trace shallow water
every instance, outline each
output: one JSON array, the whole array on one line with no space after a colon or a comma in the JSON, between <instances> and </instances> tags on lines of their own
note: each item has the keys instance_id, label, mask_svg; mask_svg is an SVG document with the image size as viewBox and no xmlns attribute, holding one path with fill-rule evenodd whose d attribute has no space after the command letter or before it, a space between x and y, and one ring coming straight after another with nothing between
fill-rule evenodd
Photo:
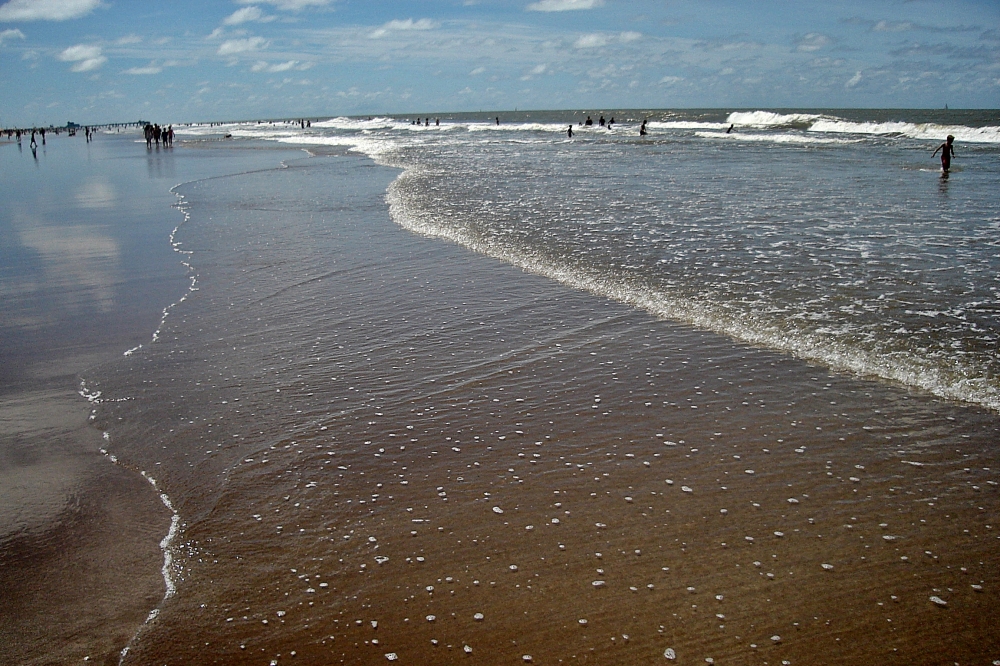
<instances>
[{"instance_id":1,"label":"shallow water","mask_svg":"<svg viewBox=\"0 0 1000 666\"><path fill-rule=\"evenodd\" d=\"M576 125L573 139L566 138L567 121L581 122L585 112L535 112L506 115L499 125L478 115L450 116L425 127L403 119L331 119L307 128L250 124L225 128L235 136L309 146L347 146L406 171L389 192L395 220L409 229L458 241L473 249L561 281L675 319L864 376L879 377L939 395L1000 409L998 369L1000 262L996 156L1000 145L1000 117L993 111L885 111L727 112L692 111L604 112L619 121L611 128ZM952 178L941 178L931 151L951 132L958 144ZM649 134L638 137L639 118L649 118ZM194 127L182 132L197 135L218 129Z\"/></svg>"},{"instance_id":2,"label":"shallow water","mask_svg":"<svg viewBox=\"0 0 1000 666\"><path fill-rule=\"evenodd\" d=\"M434 238L409 233L398 225L428 213L433 193L442 218L459 217L469 230L479 209L492 211L487 236L525 237L569 266L589 266L572 251L594 220L575 220L579 234L567 237L571 211L550 230L530 211L554 205L552 192L577 191L593 212L623 206L638 177L615 173L600 190L581 176L520 185L518 200L505 205L503 194L517 173L516 160L498 161L491 173L467 172L491 190L446 188L431 169L404 174L338 153L288 162L287 167L199 181L178 187L188 219L173 237L197 281L159 326L156 343L84 375L89 393L101 392L94 424L108 435L106 450L121 464L153 478L177 512L180 530L166 544L170 593L128 647L124 663L368 662L449 663L461 660L620 663L661 660L669 647L684 661L850 663L879 659L908 663L997 659L997 415L984 409L842 374L634 308L617 290L613 301ZM614 263L633 235L612 224L594 252ZM674 255L707 286L724 274L692 252ZM721 219L740 198L716 202ZM703 238L722 244L709 224Z\"/></svg>"}]
</instances>

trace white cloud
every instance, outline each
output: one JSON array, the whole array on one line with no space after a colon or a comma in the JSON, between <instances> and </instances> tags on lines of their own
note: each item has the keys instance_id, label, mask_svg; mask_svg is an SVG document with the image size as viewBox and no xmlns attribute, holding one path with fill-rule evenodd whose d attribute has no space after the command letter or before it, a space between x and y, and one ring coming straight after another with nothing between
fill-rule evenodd
<instances>
[{"instance_id":1,"label":"white cloud","mask_svg":"<svg viewBox=\"0 0 1000 666\"><path fill-rule=\"evenodd\" d=\"M672 85L678 83L684 78L676 76L666 76L659 80L660 84L668 85Z\"/></svg>"},{"instance_id":2,"label":"white cloud","mask_svg":"<svg viewBox=\"0 0 1000 666\"><path fill-rule=\"evenodd\" d=\"M256 4L268 4L273 5L277 10L294 11L299 11L307 7L319 7L329 5L332 0L237 0L241 4L245 4L249 5Z\"/></svg>"},{"instance_id":3,"label":"white cloud","mask_svg":"<svg viewBox=\"0 0 1000 666\"><path fill-rule=\"evenodd\" d=\"M100 0L11 0L0 7L0 21L65 20L79 18L91 12L100 4Z\"/></svg>"},{"instance_id":4,"label":"white cloud","mask_svg":"<svg viewBox=\"0 0 1000 666\"><path fill-rule=\"evenodd\" d=\"M145 67L134 67L123 71L123 73L133 75L154 75L162 72L162 68L158 66L150 65Z\"/></svg>"},{"instance_id":5,"label":"white cloud","mask_svg":"<svg viewBox=\"0 0 1000 666\"><path fill-rule=\"evenodd\" d=\"M906 21L888 21L882 20L875 24L872 29L873 31L882 32L900 32L912 30L916 27L912 22Z\"/></svg>"},{"instance_id":6,"label":"white cloud","mask_svg":"<svg viewBox=\"0 0 1000 666\"><path fill-rule=\"evenodd\" d=\"M526 11L552 12L578 10L585 10L603 6L603 0L541 0L527 5Z\"/></svg>"},{"instance_id":7,"label":"white cloud","mask_svg":"<svg viewBox=\"0 0 1000 666\"><path fill-rule=\"evenodd\" d=\"M311 64L304 66L299 65L299 61L295 60L291 60L286 62L272 65L264 61L258 61L251 67L251 71L256 72L264 72L275 73L288 71L294 69L303 70L308 69Z\"/></svg>"},{"instance_id":8,"label":"white cloud","mask_svg":"<svg viewBox=\"0 0 1000 666\"><path fill-rule=\"evenodd\" d=\"M237 10L232 14L224 19L223 25L237 25L251 21L264 22L269 22L275 19L273 16L268 16L259 8L255 6L249 6Z\"/></svg>"},{"instance_id":9,"label":"white cloud","mask_svg":"<svg viewBox=\"0 0 1000 666\"><path fill-rule=\"evenodd\" d=\"M426 18L415 21L411 19L401 20L393 20L388 22L371 33L369 37L375 39L379 38L393 31L431 30L440 27L438 23L432 20Z\"/></svg>"},{"instance_id":10,"label":"white cloud","mask_svg":"<svg viewBox=\"0 0 1000 666\"><path fill-rule=\"evenodd\" d=\"M221 56L231 55L259 50L267 46L267 40L261 37L253 37L249 38L228 40L222 43L216 53Z\"/></svg>"},{"instance_id":11,"label":"white cloud","mask_svg":"<svg viewBox=\"0 0 1000 666\"><path fill-rule=\"evenodd\" d=\"M14 39L19 39L23 40L26 39L25 35L18 29L7 29L0 32L0 47L6 41Z\"/></svg>"},{"instance_id":12,"label":"white cloud","mask_svg":"<svg viewBox=\"0 0 1000 666\"><path fill-rule=\"evenodd\" d=\"M62 61L76 63L71 67L71 71L78 72L85 72L94 70L100 68L108 59L102 55L101 47L94 45L79 44L68 48L61 52L58 57Z\"/></svg>"},{"instance_id":13,"label":"white cloud","mask_svg":"<svg viewBox=\"0 0 1000 666\"><path fill-rule=\"evenodd\" d=\"M579 49L590 48L596 48L605 46L608 42L607 38L600 34L592 33L594 34L583 35L578 38L574 44L574 47Z\"/></svg>"},{"instance_id":14,"label":"white cloud","mask_svg":"<svg viewBox=\"0 0 1000 666\"><path fill-rule=\"evenodd\" d=\"M619 37L623 43L627 43L640 40L642 38L642 34L638 32L631 31L622 32Z\"/></svg>"},{"instance_id":15,"label":"white cloud","mask_svg":"<svg viewBox=\"0 0 1000 666\"><path fill-rule=\"evenodd\" d=\"M480 66L474 69L470 72L470 75L475 76L481 74L485 72L485 67Z\"/></svg>"},{"instance_id":16,"label":"white cloud","mask_svg":"<svg viewBox=\"0 0 1000 666\"><path fill-rule=\"evenodd\" d=\"M862 74L859 70L850 80L845 83L845 88L852 88L858 84L862 79Z\"/></svg>"},{"instance_id":17,"label":"white cloud","mask_svg":"<svg viewBox=\"0 0 1000 666\"><path fill-rule=\"evenodd\" d=\"M115 44L121 46L136 44L142 43L143 39L139 36L134 34L131 34L116 40Z\"/></svg>"},{"instance_id":18,"label":"white cloud","mask_svg":"<svg viewBox=\"0 0 1000 666\"><path fill-rule=\"evenodd\" d=\"M830 44L832 40L827 36L817 33L809 33L800 39L798 45L797 50L803 52L811 52L816 51Z\"/></svg>"}]
</instances>

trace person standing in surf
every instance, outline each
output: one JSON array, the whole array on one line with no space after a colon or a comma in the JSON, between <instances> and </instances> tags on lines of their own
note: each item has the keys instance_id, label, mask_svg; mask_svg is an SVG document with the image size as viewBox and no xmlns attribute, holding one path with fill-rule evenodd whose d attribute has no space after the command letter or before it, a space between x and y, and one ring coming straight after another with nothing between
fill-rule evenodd
<instances>
[{"instance_id":1,"label":"person standing in surf","mask_svg":"<svg viewBox=\"0 0 1000 666\"><path fill-rule=\"evenodd\" d=\"M942 151L941 158L942 174L949 174L951 160L955 155L953 145L954 139L954 135L948 135L945 142L938 146L932 154L932 158L939 150Z\"/></svg>"}]
</instances>

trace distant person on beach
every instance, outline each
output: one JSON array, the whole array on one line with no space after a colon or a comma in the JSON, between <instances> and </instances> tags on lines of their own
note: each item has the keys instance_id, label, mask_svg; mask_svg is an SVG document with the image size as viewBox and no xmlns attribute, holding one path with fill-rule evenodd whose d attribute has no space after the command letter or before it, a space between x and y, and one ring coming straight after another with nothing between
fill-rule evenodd
<instances>
[{"instance_id":1,"label":"distant person on beach","mask_svg":"<svg viewBox=\"0 0 1000 666\"><path fill-rule=\"evenodd\" d=\"M144 135L148 149L152 148L153 128L151 124L147 123L144 128Z\"/></svg>"},{"instance_id":2,"label":"distant person on beach","mask_svg":"<svg viewBox=\"0 0 1000 666\"><path fill-rule=\"evenodd\" d=\"M604 127L606 123L603 115L601 115L599 119L599 125L603 127Z\"/></svg>"},{"instance_id":3,"label":"distant person on beach","mask_svg":"<svg viewBox=\"0 0 1000 666\"><path fill-rule=\"evenodd\" d=\"M593 125L593 122L589 114L584 124L589 127Z\"/></svg>"},{"instance_id":4,"label":"distant person on beach","mask_svg":"<svg viewBox=\"0 0 1000 666\"><path fill-rule=\"evenodd\" d=\"M647 133L646 124L646 120L644 119L640 127L640 133L639 131L640 136L645 136Z\"/></svg>"},{"instance_id":5,"label":"distant person on beach","mask_svg":"<svg viewBox=\"0 0 1000 666\"><path fill-rule=\"evenodd\" d=\"M571 139L573 136L573 132L572 125L571 123L568 127L567 133L569 138Z\"/></svg>"},{"instance_id":6,"label":"distant person on beach","mask_svg":"<svg viewBox=\"0 0 1000 666\"><path fill-rule=\"evenodd\" d=\"M955 156L954 147L953 149L954 136L948 135L945 142L939 145L932 154L932 157L937 154L938 150L942 151L941 156L941 162L942 174L949 174L951 159Z\"/></svg>"},{"instance_id":7,"label":"distant person on beach","mask_svg":"<svg viewBox=\"0 0 1000 666\"><path fill-rule=\"evenodd\" d=\"M36 135L36 131L33 129L32 131L30 143L29 142L30 147L34 148L37 146Z\"/></svg>"},{"instance_id":8,"label":"distant person on beach","mask_svg":"<svg viewBox=\"0 0 1000 666\"><path fill-rule=\"evenodd\" d=\"M496 117L496 125L500 125L499 117Z\"/></svg>"}]
</instances>

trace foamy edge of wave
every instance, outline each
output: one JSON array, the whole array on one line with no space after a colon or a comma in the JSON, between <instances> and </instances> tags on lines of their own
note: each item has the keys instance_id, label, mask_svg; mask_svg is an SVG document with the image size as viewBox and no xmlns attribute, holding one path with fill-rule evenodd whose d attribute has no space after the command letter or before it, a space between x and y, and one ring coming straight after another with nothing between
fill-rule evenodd
<instances>
[{"instance_id":1,"label":"foamy edge of wave","mask_svg":"<svg viewBox=\"0 0 1000 666\"><path fill-rule=\"evenodd\" d=\"M408 176L418 174L410 168L389 185L386 197L392 219L403 228L422 235L446 239L485 255L496 258L529 272L553 279L563 284L644 310L655 316L673 320L724 335L739 341L790 354L801 359L822 364L835 371L849 373L862 378L877 378L921 390L941 398L977 404L1000 413L1000 392L975 379L964 378L960 368L954 368L951 377L946 369L923 366L916 357L907 357L911 364L889 363L878 353L838 349L834 341L814 333L800 332L796 338L771 323L745 321L753 315L727 316L722 310L672 296L652 288L611 281L607 277L587 274L515 252L506 247L483 242L462 230L437 224L427 215L417 211L407 202L400 186Z\"/></svg>"},{"instance_id":2,"label":"foamy edge of wave","mask_svg":"<svg viewBox=\"0 0 1000 666\"><path fill-rule=\"evenodd\" d=\"M1000 143L1000 126L971 127L960 125L940 125L933 123L918 124L903 122L855 122L839 119L823 119L815 122L809 128L809 132L843 133L869 135L899 135L915 139L941 141L948 135L954 135L956 140L972 143Z\"/></svg>"},{"instance_id":3,"label":"foamy edge of wave","mask_svg":"<svg viewBox=\"0 0 1000 666\"><path fill-rule=\"evenodd\" d=\"M862 139L847 139L814 137L795 134L765 134L734 132L729 133L723 132L711 132L699 131L694 134L702 138L754 142L763 142L806 145L845 144L858 143Z\"/></svg>"}]
</instances>

